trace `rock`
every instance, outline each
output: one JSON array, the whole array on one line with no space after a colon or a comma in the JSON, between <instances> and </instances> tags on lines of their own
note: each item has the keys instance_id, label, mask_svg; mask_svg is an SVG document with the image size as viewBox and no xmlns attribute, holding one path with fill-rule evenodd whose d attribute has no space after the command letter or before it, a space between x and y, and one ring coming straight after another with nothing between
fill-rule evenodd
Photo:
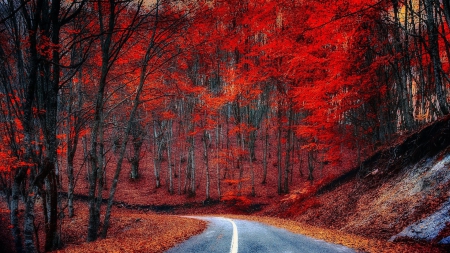
<instances>
[{"instance_id":1,"label":"rock","mask_svg":"<svg viewBox=\"0 0 450 253\"><path fill-rule=\"evenodd\" d=\"M440 241L439 244L450 244L450 236L449 236L445 238Z\"/></svg>"},{"instance_id":2,"label":"rock","mask_svg":"<svg viewBox=\"0 0 450 253\"><path fill-rule=\"evenodd\" d=\"M450 208L450 198L443 205L440 209L431 215L407 227L400 233L390 238L389 241L394 241L399 238L410 238L416 240L420 240L429 241L436 240L442 230L445 229L447 223L450 222L450 214L449 216ZM445 237L447 238L442 239L440 243L443 241L443 243L450 243L450 237Z\"/></svg>"}]
</instances>

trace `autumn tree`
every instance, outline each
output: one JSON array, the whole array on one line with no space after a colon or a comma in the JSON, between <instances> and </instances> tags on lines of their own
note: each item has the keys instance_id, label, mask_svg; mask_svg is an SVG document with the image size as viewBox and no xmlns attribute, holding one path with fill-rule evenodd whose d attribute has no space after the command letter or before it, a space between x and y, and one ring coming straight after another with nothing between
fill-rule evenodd
<instances>
[{"instance_id":1,"label":"autumn tree","mask_svg":"<svg viewBox=\"0 0 450 253\"><path fill-rule=\"evenodd\" d=\"M60 88L68 79L70 75L62 75L62 68L75 68L65 61L66 50L73 47L74 41L64 42L64 48L61 42L61 38L67 35L62 29L81 12L86 2L74 3L64 3L60 1L54 1L50 3L43 1L28 1L24 2L8 1L2 14L2 29L7 32L8 36L5 41L12 51L12 61L17 67L18 73L9 72L6 77L6 82L2 93L16 100L6 101L11 109L15 107L15 113L10 115L20 124L13 127L24 135L18 144L24 155L16 156L17 161L21 161L21 165L15 171L12 187L11 218L13 235L16 242L16 248L18 252L22 251L20 233L17 222L17 203L19 199L18 187L22 184L26 186L24 197L25 206L24 243L26 252L36 252L36 248L34 240L34 209L37 192L41 195L43 200L43 212L45 223L45 250L56 249L61 244L57 231L58 210L57 177L57 157L58 101ZM9 64L3 61L2 69L7 70Z\"/></svg>"}]
</instances>

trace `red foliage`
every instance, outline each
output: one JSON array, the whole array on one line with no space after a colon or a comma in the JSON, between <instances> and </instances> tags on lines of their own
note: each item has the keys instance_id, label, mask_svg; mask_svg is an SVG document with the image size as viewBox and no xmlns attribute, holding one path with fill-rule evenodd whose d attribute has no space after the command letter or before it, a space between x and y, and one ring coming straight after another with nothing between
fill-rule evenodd
<instances>
[{"instance_id":1,"label":"red foliage","mask_svg":"<svg viewBox=\"0 0 450 253\"><path fill-rule=\"evenodd\" d=\"M287 217L296 217L304 213L310 208L317 207L321 205L319 198L315 196L317 190L326 184L332 181L336 177L329 175L326 177L321 179L313 184L305 183L301 189L293 191L289 194L283 199L281 201L281 205L285 207L285 211L280 216Z\"/></svg>"},{"instance_id":2,"label":"red foliage","mask_svg":"<svg viewBox=\"0 0 450 253\"><path fill-rule=\"evenodd\" d=\"M249 197L235 194L236 193L232 193L228 192L220 199L224 202L230 207L232 207L235 211L242 212L248 212L251 206L252 202L252 201Z\"/></svg>"}]
</instances>

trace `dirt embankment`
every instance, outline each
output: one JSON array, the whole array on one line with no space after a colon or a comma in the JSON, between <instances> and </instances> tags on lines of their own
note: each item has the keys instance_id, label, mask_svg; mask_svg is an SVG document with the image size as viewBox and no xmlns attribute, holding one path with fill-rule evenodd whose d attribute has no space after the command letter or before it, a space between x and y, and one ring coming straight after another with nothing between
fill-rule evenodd
<instances>
[{"instance_id":1,"label":"dirt embankment","mask_svg":"<svg viewBox=\"0 0 450 253\"><path fill-rule=\"evenodd\" d=\"M388 240L399 233L410 225L437 212L450 197L450 117L446 117L414 133L388 148L380 151L368 159L359 167L321 187L315 187L311 192L303 191L295 192L279 204L279 208L273 208L265 214L280 216L311 225L334 229L353 234L384 240ZM422 240L423 243L436 244L450 236L450 224L444 224L435 238ZM396 238L404 241L412 238Z\"/></svg>"}]
</instances>

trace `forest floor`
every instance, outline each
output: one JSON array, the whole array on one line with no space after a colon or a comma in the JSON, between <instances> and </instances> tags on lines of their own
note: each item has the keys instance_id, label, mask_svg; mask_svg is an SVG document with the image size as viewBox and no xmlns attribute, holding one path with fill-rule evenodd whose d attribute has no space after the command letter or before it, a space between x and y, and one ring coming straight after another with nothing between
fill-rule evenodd
<instances>
[{"instance_id":1,"label":"forest floor","mask_svg":"<svg viewBox=\"0 0 450 253\"><path fill-rule=\"evenodd\" d=\"M107 238L88 243L86 241L88 218L87 204L84 202L76 201L76 215L72 218L65 217L62 221L62 230L61 239L64 244L61 250L55 251L64 253L79 252L99 253L114 252L135 252L150 253L163 252L168 249L192 236L202 232L206 227L206 222L201 220L185 218L179 216L165 215L123 208L114 207L112 212L111 223ZM10 253L14 251L12 237L9 229L0 229L0 252ZM3 202L0 202L2 206L0 214L0 227L6 227L9 220L9 212L5 209ZM45 234L39 234L41 252L43 252L42 243ZM35 223L40 225L43 221L37 216Z\"/></svg>"}]
</instances>

